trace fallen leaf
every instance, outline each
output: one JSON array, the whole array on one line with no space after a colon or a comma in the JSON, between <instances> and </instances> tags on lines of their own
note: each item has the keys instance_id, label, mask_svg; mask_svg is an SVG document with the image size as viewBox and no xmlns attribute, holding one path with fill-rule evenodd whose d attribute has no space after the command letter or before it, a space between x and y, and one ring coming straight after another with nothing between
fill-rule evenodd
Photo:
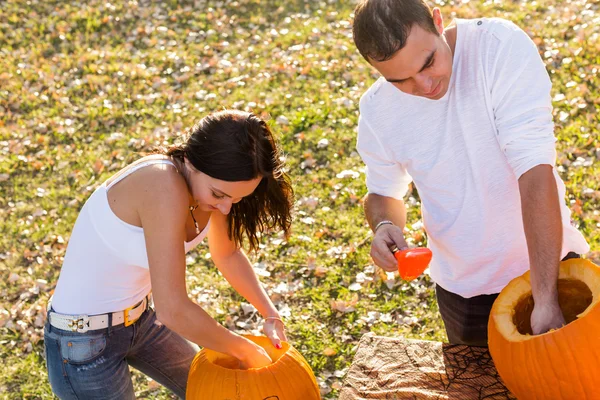
<instances>
[{"instance_id":1,"label":"fallen leaf","mask_svg":"<svg viewBox=\"0 0 600 400\"><path fill-rule=\"evenodd\" d=\"M329 357L334 355L337 354L337 351L334 349L327 347L323 352L324 355Z\"/></svg>"}]
</instances>

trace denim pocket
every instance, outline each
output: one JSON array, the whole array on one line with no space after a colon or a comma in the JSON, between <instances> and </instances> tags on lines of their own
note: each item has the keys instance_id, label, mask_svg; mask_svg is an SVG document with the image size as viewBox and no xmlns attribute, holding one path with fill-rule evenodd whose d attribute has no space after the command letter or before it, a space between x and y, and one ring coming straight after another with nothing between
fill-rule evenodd
<instances>
[{"instance_id":1,"label":"denim pocket","mask_svg":"<svg viewBox=\"0 0 600 400\"><path fill-rule=\"evenodd\" d=\"M82 364L91 362L100 356L105 351L107 344L106 336L85 336L64 336L60 338L61 344L60 348L63 359L72 364Z\"/></svg>"}]
</instances>

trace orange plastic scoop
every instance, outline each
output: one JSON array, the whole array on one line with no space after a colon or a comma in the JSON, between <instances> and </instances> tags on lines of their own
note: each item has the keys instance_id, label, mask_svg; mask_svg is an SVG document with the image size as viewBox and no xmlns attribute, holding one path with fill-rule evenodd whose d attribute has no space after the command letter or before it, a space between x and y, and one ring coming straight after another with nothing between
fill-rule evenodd
<instances>
[{"instance_id":1,"label":"orange plastic scoop","mask_svg":"<svg viewBox=\"0 0 600 400\"><path fill-rule=\"evenodd\" d=\"M427 267L432 257L432 252L427 248L412 248L401 251L397 250L394 251L394 255L398 262L399 273L403 279L409 281L414 279L421 275Z\"/></svg>"}]
</instances>

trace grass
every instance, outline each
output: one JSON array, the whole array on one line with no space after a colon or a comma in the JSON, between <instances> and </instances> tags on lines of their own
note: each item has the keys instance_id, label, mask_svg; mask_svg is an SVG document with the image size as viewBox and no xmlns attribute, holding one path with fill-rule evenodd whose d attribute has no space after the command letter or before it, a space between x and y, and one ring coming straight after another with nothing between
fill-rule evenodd
<instances>
[{"instance_id":1,"label":"grass","mask_svg":"<svg viewBox=\"0 0 600 400\"><path fill-rule=\"evenodd\" d=\"M293 236L285 242L277 232L264 238L260 251L251 260L265 266L268 275L261 279L285 316L290 340L308 360L327 399L336 398L360 337L369 330L381 335L445 340L430 280L425 276L409 284L376 271L369 256L370 234L362 213L361 200L366 193L363 164L354 149L359 97L378 76L358 55L351 40L352 1L164 1L103 1L73 2L8 0L0 8L0 310L0 397L11 399L52 398L42 357L41 325L44 308L56 282L72 226L83 203L98 184L154 146L168 143L208 112L224 108L241 108L268 117L284 148L298 198ZM448 23L454 17L500 16L514 21L533 37L552 77L559 171L566 182L574 220L592 245L591 259L596 259L600 241L598 137L600 100L599 85L600 54L598 2L436 1ZM188 255L188 286L191 296L220 322L239 333L258 330L256 315L243 313L241 298L221 279L202 246ZM407 236L415 245L424 244L420 221L418 193L410 191ZM163 399L173 396L137 372L134 376L137 397Z\"/></svg>"}]
</instances>

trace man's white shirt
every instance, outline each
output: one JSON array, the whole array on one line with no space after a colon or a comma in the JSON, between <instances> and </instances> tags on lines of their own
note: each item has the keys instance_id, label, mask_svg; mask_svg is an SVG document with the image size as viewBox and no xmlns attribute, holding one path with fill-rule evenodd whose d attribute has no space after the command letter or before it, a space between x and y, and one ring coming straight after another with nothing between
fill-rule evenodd
<instances>
[{"instance_id":1,"label":"man's white shirt","mask_svg":"<svg viewBox=\"0 0 600 400\"><path fill-rule=\"evenodd\" d=\"M497 293L512 279L530 269L522 217L518 178L533 167L544 164L555 166L556 152L550 92L551 83L536 47L527 34L511 22L495 18L457 21L457 35L450 86L443 98L435 100L405 94L383 79L379 79L361 98L357 149L366 165L368 192L399 199L403 198L411 181L416 185L421 201L423 223L428 235L428 247L434 252L430 270L432 279L445 289L465 297ZM561 257L571 251L581 254L588 252L589 247L582 235L570 222L570 211L565 203L565 185L554 169L560 202L564 231Z\"/></svg>"}]
</instances>

